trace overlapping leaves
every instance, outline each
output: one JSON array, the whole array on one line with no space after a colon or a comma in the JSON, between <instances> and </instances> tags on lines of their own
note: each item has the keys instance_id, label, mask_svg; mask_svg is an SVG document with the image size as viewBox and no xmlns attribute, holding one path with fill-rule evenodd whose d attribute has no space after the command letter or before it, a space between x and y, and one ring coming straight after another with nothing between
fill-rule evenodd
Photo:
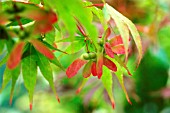
<instances>
[{"instance_id":1,"label":"overlapping leaves","mask_svg":"<svg viewBox=\"0 0 170 113\"><path fill-rule=\"evenodd\" d=\"M24 84L29 93L30 105L30 109L32 109L33 99L33 95L36 83L37 75L37 67L39 67L40 71L43 76L48 82L58 101L60 101L55 89L54 81L53 76L53 71L51 67L51 62L63 70L65 70L60 63L54 53L55 51L64 53L65 54L70 54L78 52L83 48L87 52L79 58L72 62L70 66L66 69L66 75L70 78L76 75L80 69L84 66L82 74L85 79L82 84L77 91L78 94L87 81L90 75L100 78L107 92L112 103L113 109L115 105L113 96L112 85L112 72L116 75L119 81L129 103L131 103L123 83L123 73L122 68L125 68L130 76L130 73L125 63L121 60L119 56L120 54L125 55L125 59L127 62L128 55L130 31L137 47L139 55L137 65L138 66L141 60L142 56L142 47L140 37L136 29L134 24L128 19L118 12L113 8L107 4L102 4L105 6L102 10L95 7L92 3L88 2L82 2L81 0L65 1L61 0L51 1L44 0L45 5L41 6L30 3L14 2L7 2L12 8L5 7L0 13L1 16L0 21L0 31L2 32L0 38L0 56L4 49L8 52L5 52L6 56L1 60L0 65L1 66L6 63L7 64L5 72L3 78L3 82L1 92L12 78L12 84L10 100L12 101L14 90L15 85L21 70L22 70L23 80L24 78ZM117 27L120 33L120 35L108 39L112 32L107 23L110 18L114 20ZM100 22L104 28L104 33L102 36L98 36L97 30L93 23L94 19L93 14L97 16ZM58 49L55 42L70 42L70 44L65 51ZM64 38L59 40L55 39L56 31L59 31ZM42 1L36 0L37 1L32 0L30 1L34 3L38 3ZM60 23L55 23L59 20Z\"/></svg>"}]
</instances>

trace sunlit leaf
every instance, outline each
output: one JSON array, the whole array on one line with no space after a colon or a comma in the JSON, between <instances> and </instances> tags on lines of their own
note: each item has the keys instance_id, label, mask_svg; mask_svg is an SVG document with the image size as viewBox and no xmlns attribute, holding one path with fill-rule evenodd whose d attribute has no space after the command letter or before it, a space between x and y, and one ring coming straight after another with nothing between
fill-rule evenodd
<instances>
[{"instance_id":1,"label":"sunlit leaf","mask_svg":"<svg viewBox=\"0 0 170 113\"><path fill-rule=\"evenodd\" d=\"M49 60L44 56L38 52L37 51L37 55L39 59L37 62L41 72L44 77L49 83L49 84L51 87L53 92L56 96L56 97L60 103L60 101L59 98L56 92L56 90L54 84L53 77L52 68L51 68Z\"/></svg>"},{"instance_id":2,"label":"sunlit leaf","mask_svg":"<svg viewBox=\"0 0 170 113\"><path fill-rule=\"evenodd\" d=\"M117 72L115 72L116 77L117 77L119 82L121 86L123 91L124 91L127 101L131 104L132 104L129 98L128 94L124 85L123 74L122 68L121 65L120 66L117 62L116 64L117 68Z\"/></svg>"},{"instance_id":3,"label":"sunlit leaf","mask_svg":"<svg viewBox=\"0 0 170 113\"><path fill-rule=\"evenodd\" d=\"M22 60L22 73L24 81L24 84L29 94L30 108L30 110L32 110L32 106L31 108L33 101L33 95L36 83L37 73L37 66L36 62L32 56L29 56L25 58Z\"/></svg>"},{"instance_id":4,"label":"sunlit leaf","mask_svg":"<svg viewBox=\"0 0 170 113\"><path fill-rule=\"evenodd\" d=\"M127 26L118 14L117 15L118 12L113 8L107 4L106 3L104 9L105 7L107 12L115 22L118 29L121 35L125 49L126 60L127 62L128 52L128 45L129 35L129 31Z\"/></svg>"},{"instance_id":5,"label":"sunlit leaf","mask_svg":"<svg viewBox=\"0 0 170 113\"><path fill-rule=\"evenodd\" d=\"M114 58L119 64L120 65L125 68L128 73L128 74L132 76L132 75L125 63L118 57L120 56L115 55L115 58Z\"/></svg>"},{"instance_id":6,"label":"sunlit leaf","mask_svg":"<svg viewBox=\"0 0 170 113\"><path fill-rule=\"evenodd\" d=\"M14 91L15 85L20 73L20 68L21 66L20 65L18 66L14 69L12 71L12 83L10 97L10 104L12 104L12 102Z\"/></svg>"},{"instance_id":7,"label":"sunlit leaf","mask_svg":"<svg viewBox=\"0 0 170 113\"><path fill-rule=\"evenodd\" d=\"M137 64L137 68L141 60L143 55L142 46L141 39L136 27L135 26L130 20L117 11L113 8L107 4L106 3L105 7L112 18L114 19L117 26L122 37L123 41L123 42L125 49L126 58L127 58L128 52L128 42L129 36L128 36L129 34L128 29L129 29L131 33L137 48L139 54L138 55Z\"/></svg>"},{"instance_id":8,"label":"sunlit leaf","mask_svg":"<svg viewBox=\"0 0 170 113\"><path fill-rule=\"evenodd\" d=\"M86 63L88 62L84 60L78 58L79 59L77 59L74 61L72 63L67 69L66 72L67 77L68 75L68 78L74 77L78 72L81 67Z\"/></svg>"},{"instance_id":9,"label":"sunlit leaf","mask_svg":"<svg viewBox=\"0 0 170 113\"><path fill-rule=\"evenodd\" d=\"M112 104L113 109L115 106L115 104L113 96L113 92L112 88L113 90L112 85L112 75L110 70L104 66L103 67L103 74L101 78L103 84L108 94Z\"/></svg>"},{"instance_id":10,"label":"sunlit leaf","mask_svg":"<svg viewBox=\"0 0 170 113\"><path fill-rule=\"evenodd\" d=\"M131 104L132 104L129 98L128 94L124 85L123 76L123 68L124 68L128 71L129 75L131 75L128 69L125 64L121 61L117 55L116 54L114 59L112 59L110 58L111 61L114 62L117 68L117 71L115 72L114 73L118 79L119 82L121 86L123 91L124 91L127 101Z\"/></svg>"}]
</instances>

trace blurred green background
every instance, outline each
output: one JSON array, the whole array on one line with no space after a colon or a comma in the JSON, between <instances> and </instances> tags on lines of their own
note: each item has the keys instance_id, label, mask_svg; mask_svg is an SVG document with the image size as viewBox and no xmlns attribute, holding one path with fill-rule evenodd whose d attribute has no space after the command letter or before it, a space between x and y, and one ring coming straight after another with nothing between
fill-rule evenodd
<instances>
[{"instance_id":1,"label":"blurred green background","mask_svg":"<svg viewBox=\"0 0 170 113\"><path fill-rule=\"evenodd\" d=\"M76 94L76 90L80 85L83 78L80 73L76 76L71 79L68 79L64 72L54 66L53 65L54 70L55 84L61 103L59 104L52 92L48 84L43 77L39 74L38 80L35 91L34 98L33 109L31 112L29 109L29 104L28 93L24 87L22 78L18 79L16 88L12 105L9 105L10 87L11 89L10 83L6 88L0 95L0 113L67 113L170 113L170 46L170 0L108 0L106 1L123 14L132 20L136 25L141 34L142 40L143 41L144 55L143 59L138 69L134 72L132 77L125 76L125 85L132 102L132 106L127 102L124 94L115 76L113 82L114 96L116 105L116 109L112 109L109 99L105 90L103 90L103 86L100 80L93 79L93 76L90 79L80 93L81 94ZM60 58L60 60L65 68L75 59L80 55L74 53L71 57L66 55ZM128 67L131 68L134 64L135 60L133 56L129 57ZM2 82L2 76L4 71L5 65L0 68L0 86ZM102 2L97 0L91 0L92 2L97 3ZM0 59L4 57L0 56ZM57 51L55 54L58 55ZM132 46L133 49L133 43Z\"/></svg>"}]
</instances>

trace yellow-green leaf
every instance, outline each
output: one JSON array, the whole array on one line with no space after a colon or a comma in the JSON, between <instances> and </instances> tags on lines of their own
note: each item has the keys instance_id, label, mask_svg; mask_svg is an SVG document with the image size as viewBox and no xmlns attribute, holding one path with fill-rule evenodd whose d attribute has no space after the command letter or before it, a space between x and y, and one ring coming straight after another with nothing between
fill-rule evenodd
<instances>
[{"instance_id":1,"label":"yellow-green leaf","mask_svg":"<svg viewBox=\"0 0 170 113\"><path fill-rule=\"evenodd\" d=\"M15 85L20 73L20 68L21 66L20 65L18 66L14 69L12 71L13 75L12 76L12 83L10 97L10 104L12 104L12 102L14 91Z\"/></svg>"},{"instance_id":2,"label":"yellow-green leaf","mask_svg":"<svg viewBox=\"0 0 170 113\"><path fill-rule=\"evenodd\" d=\"M137 48L138 52L137 66L137 68L141 60L143 55L142 46L141 39L136 27L135 26L131 21L113 8L107 4L105 4L105 6L107 13L109 13L112 18L114 19L116 24L123 39L123 41L125 48L126 57L127 59L128 46L129 32L128 33L129 29L131 33Z\"/></svg>"},{"instance_id":3,"label":"yellow-green leaf","mask_svg":"<svg viewBox=\"0 0 170 113\"><path fill-rule=\"evenodd\" d=\"M33 95L36 83L37 69L36 61L34 59L32 55L30 56L29 56L23 59L22 62L22 73L24 81L24 84L29 94L30 107L30 111L32 109L33 97Z\"/></svg>"},{"instance_id":4,"label":"yellow-green leaf","mask_svg":"<svg viewBox=\"0 0 170 113\"><path fill-rule=\"evenodd\" d=\"M107 67L103 66L103 74L101 80L102 78L102 82L108 94L112 104L113 109L115 106L113 95L113 91L112 88L113 90L112 85L112 76L111 72Z\"/></svg>"},{"instance_id":5,"label":"yellow-green leaf","mask_svg":"<svg viewBox=\"0 0 170 113\"><path fill-rule=\"evenodd\" d=\"M56 96L56 98L58 99L59 103L60 101L56 92L56 91L53 80L53 75L51 66L49 61L48 58L47 58L43 55L38 52L37 53L38 59L37 63L39 67L42 74L47 81L48 81L51 88L53 92Z\"/></svg>"},{"instance_id":6,"label":"yellow-green leaf","mask_svg":"<svg viewBox=\"0 0 170 113\"><path fill-rule=\"evenodd\" d=\"M126 60L127 62L128 54L128 46L129 42L128 44L129 40L129 31L127 26L125 22L124 24L124 22L118 14L117 15L118 12L113 8L107 4L106 4L104 8L106 8L107 13L109 13L109 14L114 21L115 21L116 25L117 26L119 31L122 38L125 49Z\"/></svg>"}]
</instances>

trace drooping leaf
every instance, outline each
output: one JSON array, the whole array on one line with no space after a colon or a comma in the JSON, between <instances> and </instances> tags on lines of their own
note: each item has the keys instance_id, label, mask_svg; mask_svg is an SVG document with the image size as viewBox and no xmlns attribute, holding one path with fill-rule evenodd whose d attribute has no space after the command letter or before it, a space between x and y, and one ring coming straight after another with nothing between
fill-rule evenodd
<instances>
[{"instance_id":1,"label":"drooping leaf","mask_svg":"<svg viewBox=\"0 0 170 113\"><path fill-rule=\"evenodd\" d=\"M29 43L32 43L36 50L37 50L45 56L50 59L53 59L54 58L54 54L41 42L35 39L33 39L29 41L31 42Z\"/></svg>"},{"instance_id":2,"label":"drooping leaf","mask_svg":"<svg viewBox=\"0 0 170 113\"><path fill-rule=\"evenodd\" d=\"M38 65L42 74L47 81L48 81L51 88L53 92L56 96L57 100L60 102L58 95L57 95L53 80L53 77L52 68L51 68L49 60L44 56L38 52L37 51L37 55L39 60L37 62Z\"/></svg>"},{"instance_id":3,"label":"drooping leaf","mask_svg":"<svg viewBox=\"0 0 170 113\"><path fill-rule=\"evenodd\" d=\"M111 33L111 29L109 28L107 28L104 35L105 40L109 37Z\"/></svg>"},{"instance_id":4,"label":"drooping leaf","mask_svg":"<svg viewBox=\"0 0 170 113\"><path fill-rule=\"evenodd\" d=\"M103 57L103 63L106 67L115 72L117 71L117 67L114 62L113 62L107 58L105 57Z\"/></svg>"},{"instance_id":5,"label":"drooping leaf","mask_svg":"<svg viewBox=\"0 0 170 113\"><path fill-rule=\"evenodd\" d=\"M132 76L132 75L125 63L120 59L118 55L117 56L116 54L114 59L118 62L120 66L124 67L130 76Z\"/></svg>"},{"instance_id":6,"label":"drooping leaf","mask_svg":"<svg viewBox=\"0 0 170 113\"><path fill-rule=\"evenodd\" d=\"M137 48L139 54L138 55L137 64L137 68L141 60L143 55L142 46L141 39L136 27L135 26L130 20L117 11L113 8L107 4L106 3L105 7L112 18L114 19L117 26L122 37L123 41L123 42L125 49L126 58L127 58L128 48L128 42L129 36L128 36L129 34L128 29L129 29L131 33Z\"/></svg>"},{"instance_id":7,"label":"drooping leaf","mask_svg":"<svg viewBox=\"0 0 170 113\"><path fill-rule=\"evenodd\" d=\"M12 83L10 97L10 104L12 104L12 102L14 91L15 85L20 73L20 68L21 66L20 65L18 66L14 69L12 71Z\"/></svg>"},{"instance_id":8,"label":"drooping leaf","mask_svg":"<svg viewBox=\"0 0 170 113\"><path fill-rule=\"evenodd\" d=\"M77 90L76 89L76 94L80 93L80 92L85 85L89 79L90 78L83 78L83 80L81 84Z\"/></svg>"},{"instance_id":9,"label":"drooping leaf","mask_svg":"<svg viewBox=\"0 0 170 113\"><path fill-rule=\"evenodd\" d=\"M103 84L108 94L112 104L113 109L115 106L115 104L113 96L112 83L112 75L110 70L104 66L103 67L103 74L101 78Z\"/></svg>"},{"instance_id":10,"label":"drooping leaf","mask_svg":"<svg viewBox=\"0 0 170 113\"><path fill-rule=\"evenodd\" d=\"M131 104L132 104L129 98L128 94L124 85L123 75L122 66L117 62L115 62L117 67L117 72L115 72L116 77L117 77L119 82L121 86L123 91L124 91L127 101Z\"/></svg>"},{"instance_id":11,"label":"drooping leaf","mask_svg":"<svg viewBox=\"0 0 170 113\"><path fill-rule=\"evenodd\" d=\"M135 25L127 18L123 16L122 15L123 20L127 25L131 33L137 48L138 52L137 67L138 67L143 55L142 44L142 42L139 34ZM120 12L119 14L121 15Z\"/></svg>"},{"instance_id":12,"label":"drooping leaf","mask_svg":"<svg viewBox=\"0 0 170 113\"><path fill-rule=\"evenodd\" d=\"M77 58L79 59L77 59L74 61L72 63L67 69L66 72L67 77L68 75L68 78L70 78L76 75L80 68L86 63L88 62L84 60Z\"/></svg>"},{"instance_id":13,"label":"drooping leaf","mask_svg":"<svg viewBox=\"0 0 170 113\"><path fill-rule=\"evenodd\" d=\"M14 69L20 62L22 55L22 51L24 47L25 43L26 42L20 41L22 42L17 43L13 49L12 50L9 56L7 63L7 67L10 69Z\"/></svg>"},{"instance_id":14,"label":"drooping leaf","mask_svg":"<svg viewBox=\"0 0 170 113\"><path fill-rule=\"evenodd\" d=\"M91 59L84 67L82 74L84 78L88 78L91 74L91 69L92 63Z\"/></svg>"},{"instance_id":15,"label":"drooping leaf","mask_svg":"<svg viewBox=\"0 0 170 113\"><path fill-rule=\"evenodd\" d=\"M104 9L105 7L108 14L109 14L111 18L115 21L117 27L121 35L123 42L125 50L126 59L125 59L127 62L128 54L128 45L129 35L129 31L127 26L121 18L120 15L116 14L119 13L113 8L106 3L104 7Z\"/></svg>"},{"instance_id":16,"label":"drooping leaf","mask_svg":"<svg viewBox=\"0 0 170 113\"><path fill-rule=\"evenodd\" d=\"M37 70L37 66L36 62L32 56L33 55L29 56L23 59L22 62L22 71L24 82L24 84L29 94L29 96L30 106L32 106L33 100L33 95L36 83ZM30 107L30 108L31 111L32 107Z\"/></svg>"},{"instance_id":17,"label":"drooping leaf","mask_svg":"<svg viewBox=\"0 0 170 113\"><path fill-rule=\"evenodd\" d=\"M91 68L91 72L93 76L97 76L96 66L96 62L93 62Z\"/></svg>"},{"instance_id":18,"label":"drooping leaf","mask_svg":"<svg viewBox=\"0 0 170 113\"><path fill-rule=\"evenodd\" d=\"M100 53L101 52L97 53L97 60L96 67L97 75L100 80L101 77L103 72L101 71L103 71L102 66L103 68L103 53L102 52Z\"/></svg>"},{"instance_id":19,"label":"drooping leaf","mask_svg":"<svg viewBox=\"0 0 170 113\"><path fill-rule=\"evenodd\" d=\"M119 75L120 74L116 74L116 75L121 86L123 91L125 94L126 98L130 105L131 104L133 103L131 102L125 87L124 85L123 74Z\"/></svg>"},{"instance_id":20,"label":"drooping leaf","mask_svg":"<svg viewBox=\"0 0 170 113\"><path fill-rule=\"evenodd\" d=\"M106 42L104 48L105 46L105 51L108 56L112 58L114 58L114 54L110 45L108 42Z\"/></svg>"}]
</instances>

